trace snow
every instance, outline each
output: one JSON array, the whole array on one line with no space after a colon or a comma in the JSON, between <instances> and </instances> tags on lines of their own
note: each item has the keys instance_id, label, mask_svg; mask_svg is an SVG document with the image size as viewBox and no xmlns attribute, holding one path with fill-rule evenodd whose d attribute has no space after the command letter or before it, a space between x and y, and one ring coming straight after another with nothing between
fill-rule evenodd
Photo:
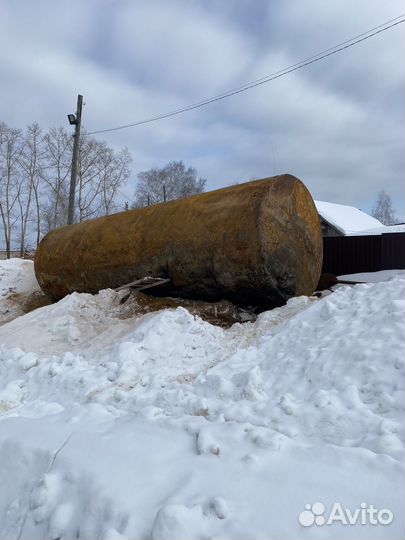
<instances>
[{"instance_id":1,"label":"snow","mask_svg":"<svg viewBox=\"0 0 405 540\"><path fill-rule=\"evenodd\" d=\"M395 270L386 270L374 272L367 272L354 274L350 274L338 276L338 279L353 281L372 283L376 283L384 281L390 281L394 276L399 276L405 279L405 269L397 269Z\"/></svg>"},{"instance_id":2,"label":"snow","mask_svg":"<svg viewBox=\"0 0 405 540\"><path fill-rule=\"evenodd\" d=\"M392 233L404 233L405 231L405 224L399 224L397 225L391 225L387 226L383 225L378 227L364 230L361 231L361 235L376 235ZM352 235L358 234L357 232L355 233L349 233Z\"/></svg>"},{"instance_id":3,"label":"snow","mask_svg":"<svg viewBox=\"0 0 405 540\"><path fill-rule=\"evenodd\" d=\"M339 287L326 298L293 297L284 307L262 313L254 323L235 324L229 330L210 325L182 308L129 317L121 294L107 289L96 295L72 294L61 301L17 317L0 328L0 538L196 539L201 538L257 539L282 538L403 538L404 525L404 344L405 278L403 270L351 277L366 284ZM353 510L365 503L393 511L395 518L390 525L331 525L304 527L297 520L306 505L319 501L329 510L336 501ZM0 263L0 308L7 304L9 287L14 287L9 267L20 285L29 295L28 284L35 288L32 263L14 260Z\"/></svg>"},{"instance_id":4,"label":"snow","mask_svg":"<svg viewBox=\"0 0 405 540\"><path fill-rule=\"evenodd\" d=\"M384 229L384 227L380 221L355 207L316 200L315 203L317 209L322 218L344 235L354 235L372 229L380 229L376 234L380 234Z\"/></svg>"},{"instance_id":5,"label":"snow","mask_svg":"<svg viewBox=\"0 0 405 540\"><path fill-rule=\"evenodd\" d=\"M34 274L32 261L13 258L15 259L3 260L0 261L0 325L24 313L21 303L21 297L27 297L41 290L37 282Z\"/></svg>"}]
</instances>

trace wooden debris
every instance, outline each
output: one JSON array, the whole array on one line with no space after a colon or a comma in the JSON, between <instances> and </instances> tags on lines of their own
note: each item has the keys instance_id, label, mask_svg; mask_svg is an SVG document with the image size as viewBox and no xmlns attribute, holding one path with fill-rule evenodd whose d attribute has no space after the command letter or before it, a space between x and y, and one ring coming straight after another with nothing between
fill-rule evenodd
<instances>
[{"instance_id":1,"label":"wooden debris","mask_svg":"<svg viewBox=\"0 0 405 540\"><path fill-rule=\"evenodd\" d=\"M169 283L170 279L157 278L149 277L144 277L144 278L136 280L116 288L114 289L117 291L123 290L128 288L136 290L141 291L163 285Z\"/></svg>"}]
</instances>

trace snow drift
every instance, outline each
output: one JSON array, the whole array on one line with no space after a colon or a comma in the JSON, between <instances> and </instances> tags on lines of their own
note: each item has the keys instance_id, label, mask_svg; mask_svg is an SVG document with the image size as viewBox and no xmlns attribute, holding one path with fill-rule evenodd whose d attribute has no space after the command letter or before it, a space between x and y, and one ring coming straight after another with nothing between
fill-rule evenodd
<instances>
[{"instance_id":1,"label":"snow drift","mask_svg":"<svg viewBox=\"0 0 405 540\"><path fill-rule=\"evenodd\" d=\"M403 443L404 385L404 275L391 275L385 281L341 288L319 300L302 296L291 300L283 307L261 314L255 323L235 324L229 330L213 326L181 308L123 319L120 293L103 290L98 295L72 294L58 303L18 317L0 328L0 482L0 538L111 538L177 539L188 538L402 538L404 491ZM336 502L353 509L364 503L392 510L395 519L388 525L331 525L304 527L297 521L301 510L318 500L328 509ZM28 281L33 267L24 263Z\"/></svg>"}]
</instances>

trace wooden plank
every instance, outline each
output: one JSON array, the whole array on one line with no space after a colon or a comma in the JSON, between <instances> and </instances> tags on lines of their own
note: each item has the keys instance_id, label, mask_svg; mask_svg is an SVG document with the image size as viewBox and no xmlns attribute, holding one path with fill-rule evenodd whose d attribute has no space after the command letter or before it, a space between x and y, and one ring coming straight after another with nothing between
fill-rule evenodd
<instances>
[{"instance_id":1,"label":"wooden plank","mask_svg":"<svg viewBox=\"0 0 405 540\"><path fill-rule=\"evenodd\" d=\"M149 284L139 288L136 290L142 291L150 288L159 286L170 282L170 279L168 278L166 279L161 279L154 283Z\"/></svg>"},{"instance_id":2,"label":"wooden plank","mask_svg":"<svg viewBox=\"0 0 405 540\"><path fill-rule=\"evenodd\" d=\"M142 278L128 283L118 287L118 288L114 289L117 291L127 288L129 288L134 287L138 285L143 285L141 284L145 283L146 278Z\"/></svg>"},{"instance_id":3,"label":"wooden plank","mask_svg":"<svg viewBox=\"0 0 405 540\"><path fill-rule=\"evenodd\" d=\"M119 287L114 290L118 291L129 288L137 289L138 290L142 290L150 288L168 283L170 279L159 278L145 277L126 284Z\"/></svg>"}]
</instances>

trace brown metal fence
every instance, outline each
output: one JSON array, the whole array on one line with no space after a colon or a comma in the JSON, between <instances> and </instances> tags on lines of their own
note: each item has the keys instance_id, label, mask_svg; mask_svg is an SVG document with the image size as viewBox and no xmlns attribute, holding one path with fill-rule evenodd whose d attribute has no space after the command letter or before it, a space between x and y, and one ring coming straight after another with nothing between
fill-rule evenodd
<instances>
[{"instance_id":1,"label":"brown metal fence","mask_svg":"<svg viewBox=\"0 0 405 540\"><path fill-rule=\"evenodd\" d=\"M405 269L405 233L389 233L380 235L372 236L324 237L323 242L324 253L323 260L323 267L322 271L336 275L352 274L362 272L371 272L392 269Z\"/></svg>"}]
</instances>

